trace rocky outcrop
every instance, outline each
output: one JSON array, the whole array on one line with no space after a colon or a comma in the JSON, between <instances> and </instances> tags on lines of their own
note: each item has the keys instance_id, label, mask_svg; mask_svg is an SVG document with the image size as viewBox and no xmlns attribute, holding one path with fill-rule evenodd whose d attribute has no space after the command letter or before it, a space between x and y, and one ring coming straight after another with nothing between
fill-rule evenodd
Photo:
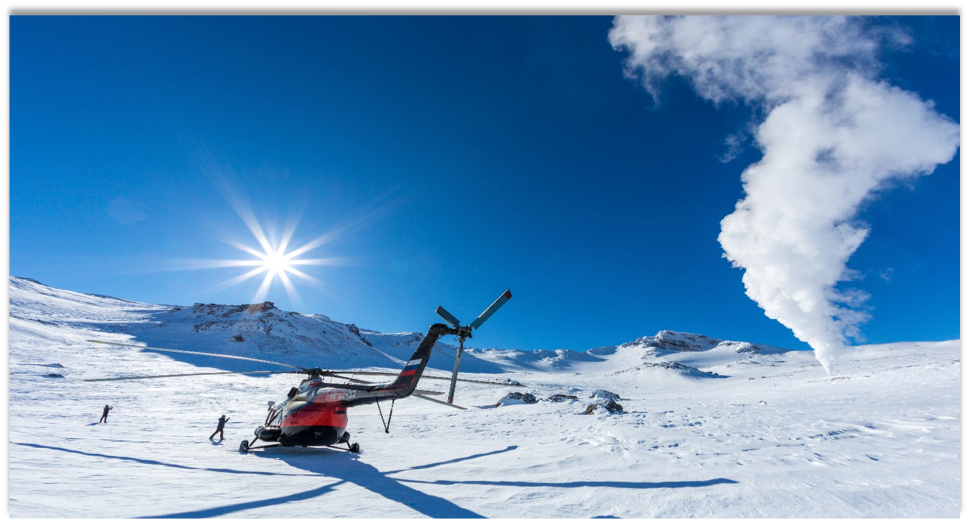
<instances>
[{"instance_id":1,"label":"rocky outcrop","mask_svg":"<svg viewBox=\"0 0 969 521\"><path fill-rule=\"evenodd\" d=\"M535 403L539 400L535 396L530 393L511 392L497 402L496 407L518 404L530 404Z\"/></svg>"},{"instance_id":2,"label":"rocky outcrop","mask_svg":"<svg viewBox=\"0 0 969 521\"><path fill-rule=\"evenodd\" d=\"M624 412L622 406L613 400L608 400L602 403L594 403L589 405L584 412L585 415L600 414L604 411L604 412L612 414L623 414Z\"/></svg>"}]
</instances>

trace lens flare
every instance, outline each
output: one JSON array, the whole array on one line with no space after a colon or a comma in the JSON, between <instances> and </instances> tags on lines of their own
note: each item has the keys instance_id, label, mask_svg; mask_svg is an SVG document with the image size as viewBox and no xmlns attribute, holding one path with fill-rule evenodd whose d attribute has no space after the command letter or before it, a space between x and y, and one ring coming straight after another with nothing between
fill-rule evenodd
<instances>
[{"instance_id":1,"label":"lens flare","mask_svg":"<svg viewBox=\"0 0 969 521\"><path fill-rule=\"evenodd\" d=\"M264 257L262 266L275 275L279 275L281 273L290 269L289 262L284 252L280 251L272 252Z\"/></svg>"},{"instance_id":2,"label":"lens flare","mask_svg":"<svg viewBox=\"0 0 969 521\"><path fill-rule=\"evenodd\" d=\"M300 256L318 247L327 242L328 235L320 236L300 247L291 250L287 250L294 227L290 228L278 244L271 243L262 230L259 224L254 221L249 226L254 236L260 244L262 251L256 249L242 243L231 241L225 242L255 257L247 260L219 261L211 266L216 267L234 267L253 266L251 270L233 278L212 289L220 289L237 284L263 274L263 279L253 298L254 302L264 301L277 277L292 300L298 301L299 297L291 276L322 285L322 281L304 272L295 266L312 265L336 265L339 259L331 258L301 258Z\"/></svg>"},{"instance_id":3,"label":"lens flare","mask_svg":"<svg viewBox=\"0 0 969 521\"><path fill-rule=\"evenodd\" d=\"M355 217L336 224L326 232L296 247L291 244L299 218L292 219L282 232L267 234L241 190L237 188L239 184L231 169L210 162L206 165L214 185L249 230L258 245L253 246L220 235L217 239L249 255L248 259L179 259L177 269L248 268L245 272L205 289L204 293L218 292L243 283L261 275L262 279L251 301L255 303L264 301L277 278L294 305L301 307L302 303L294 283L297 278L327 293L328 298L343 300L345 295L332 291L330 285L303 271L300 267L312 265L321 266L341 266L356 263L355 259L347 257L304 258L308 253L372 222L388 212L395 205L386 203L386 199L394 192L389 191L359 206L354 212Z\"/></svg>"}]
</instances>

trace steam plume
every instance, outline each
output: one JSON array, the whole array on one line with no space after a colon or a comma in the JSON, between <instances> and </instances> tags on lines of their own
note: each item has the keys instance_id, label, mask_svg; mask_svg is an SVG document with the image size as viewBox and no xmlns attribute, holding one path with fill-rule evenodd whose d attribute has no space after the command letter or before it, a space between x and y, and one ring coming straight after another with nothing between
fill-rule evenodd
<instances>
[{"instance_id":1,"label":"steam plume","mask_svg":"<svg viewBox=\"0 0 969 521\"><path fill-rule=\"evenodd\" d=\"M764 156L741 174L746 196L722 222L719 241L732 265L745 270L743 277L747 295L763 308L767 316L783 324L814 349L817 358L829 373L849 338L861 339L859 325L870 317L860 306L869 296L858 289L839 289L835 286L856 276L845 264L868 235L868 226L857 219L859 205L896 181L928 174L953 158L959 143L958 124L935 112L932 103L877 79L878 67L877 53L882 45L909 43L904 33L871 27L864 18L828 16L691 16L683 17L617 17L609 35L613 48L627 50L626 74L639 79L657 101L661 82L671 75L685 76L699 95L715 103L734 100L762 110L765 116L753 136Z\"/></svg>"}]
</instances>

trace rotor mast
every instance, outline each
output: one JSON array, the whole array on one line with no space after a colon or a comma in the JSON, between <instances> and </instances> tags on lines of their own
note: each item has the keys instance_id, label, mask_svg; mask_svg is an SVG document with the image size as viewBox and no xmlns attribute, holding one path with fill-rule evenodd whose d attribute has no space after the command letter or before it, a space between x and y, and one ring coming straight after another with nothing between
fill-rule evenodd
<instances>
[{"instance_id":1,"label":"rotor mast","mask_svg":"<svg viewBox=\"0 0 969 521\"><path fill-rule=\"evenodd\" d=\"M453 399L465 340L472 337L472 330L478 328L512 297L510 290L507 290L497 299L469 325L461 326L459 320L441 306L437 308L436 313L443 318L454 328L454 333L459 337L459 345L457 350L447 399L447 403L453 403Z\"/></svg>"}]
</instances>

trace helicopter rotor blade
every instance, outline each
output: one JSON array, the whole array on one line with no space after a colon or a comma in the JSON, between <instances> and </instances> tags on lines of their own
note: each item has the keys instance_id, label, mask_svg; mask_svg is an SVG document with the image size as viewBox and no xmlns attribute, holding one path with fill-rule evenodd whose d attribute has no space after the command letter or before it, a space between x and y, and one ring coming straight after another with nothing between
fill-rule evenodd
<instances>
[{"instance_id":1,"label":"helicopter rotor blade","mask_svg":"<svg viewBox=\"0 0 969 521\"><path fill-rule=\"evenodd\" d=\"M128 380L149 379L198 376L224 375L229 374L297 374L300 372L294 371L224 371L220 372L196 373L141 376L117 377L110 378L84 379L81 381L88 382L96 382L115 381Z\"/></svg>"},{"instance_id":2,"label":"helicopter rotor blade","mask_svg":"<svg viewBox=\"0 0 969 521\"><path fill-rule=\"evenodd\" d=\"M460 327L460 321L450 313L439 305L435 312L440 316L446 320L452 327L456 329Z\"/></svg>"},{"instance_id":3,"label":"helicopter rotor blade","mask_svg":"<svg viewBox=\"0 0 969 521\"><path fill-rule=\"evenodd\" d=\"M412 396L433 402L438 404L447 406L462 410L467 410L466 408L439 400L414 392Z\"/></svg>"},{"instance_id":4,"label":"helicopter rotor blade","mask_svg":"<svg viewBox=\"0 0 969 521\"><path fill-rule=\"evenodd\" d=\"M442 391L435 391L421 390L419 389L414 391L415 394L419 394L427 396L436 396L446 394Z\"/></svg>"},{"instance_id":5,"label":"helicopter rotor blade","mask_svg":"<svg viewBox=\"0 0 969 521\"><path fill-rule=\"evenodd\" d=\"M522 387L526 387L519 383L510 383L494 382L459 378L458 377L457 381L469 383L483 384L488 385L503 386ZM426 378L440 380L450 381L452 379L449 377L440 377L423 375L422 378Z\"/></svg>"},{"instance_id":6,"label":"helicopter rotor blade","mask_svg":"<svg viewBox=\"0 0 969 521\"><path fill-rule=\"evenodd\" d=\"M469 325L474 329L477 329L513 296L509 290L507 290L497 299Z\"/></svg>"},{"instance_id":7,"label":"helicopter rotor blade","mask_svg":"<svg viewBox=\"0 0 969 521\"><path fill-rule=\"evenodd\" d=\"M324 373L323 372L323 376L329 376L342 379L353 382L363 384L372 384L375 382L371 382L353 378L345 376L328 371Z\"/></svg>"},{"instance_id":8,"label":"helicopter rotor blade","mask_svg":"<svg viewBox=\"0 0 969 521\"><path fill-rule=\"evenodd\" d=\"M190 351L145 346L115 342L102 341L98 340L88 340L89 342L102 344L113 345L165 352L171 352L223 358L252 361L281 366L297 369L301 372L310 372L310 370L305 368L293 365L271 361L239 356Z\"/></svg>"},{"instance_id":9,"label":"helicopter rotor blade","mask_svg":"<svg viewBox=\"0 0 969 521\"><path fill-rule=\"evenodd\" d=\"M383 372L355 371L331 371L332 374L350 374L368 376L398 376L399 373ZM525 386L519 383L511 383L493 382L458 378L457 381L482 384L502 386L525 387ZM440 377L423 374L420 379L445 380L450 382L451 377Z\"/></svg>"}]
</instances>

